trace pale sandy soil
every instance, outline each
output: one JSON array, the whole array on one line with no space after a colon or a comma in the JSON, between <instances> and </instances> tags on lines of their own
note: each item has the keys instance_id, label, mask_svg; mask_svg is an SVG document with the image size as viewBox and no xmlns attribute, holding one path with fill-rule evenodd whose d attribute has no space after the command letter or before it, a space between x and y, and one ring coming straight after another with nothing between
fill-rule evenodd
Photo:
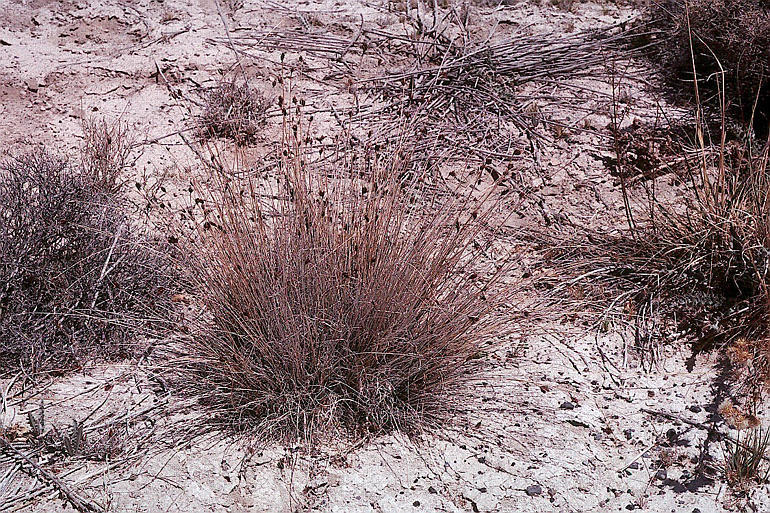
<instances>
[{"instance_id":1,"label":"pale sandy soil","mask_svg":"<svg viewBox=\"0 0 770 513\"><path fill-rule=\"evenodd\" d=\"M11 388L4 423L27 430L26 414L44 401L49 422L61 426L87 417L86 431L117 419L138 439L153 440L154 450L143 448L129 465L79 461L57 462L52 468L72 490L112 512L259 512L320 511L341 512L469 511L492 512L603 512L607 511L698 512L770 510L767 488L753 489L747 498L735 498L720 473L721 443L708 439L709 427L725 428L714 413L725 392L714 355L699 355L691 372L684 365L690 353L686 345L668 345L658 364L645 370L620 329L599 334L555 313L552 321L526 326L514 346L500 348L490 356L489 378L476 389L466 424L443 436L431 436L416 445L397 437L385 437L363 446L327 448L312 457L282 446L247 455L242 444L223 435L176 447L173 435L186 421L183 412L172 413L175 399L166 397L145 375L141 363L91 367L81 374L57 379L33 392ZM107 1L0 0L0 148L25 152L39 143L75 156L81 136L81 119L87 115L124 120L137 134L135 178L168 173L173 184L185 188L196 160L175 132L189 128L199 90L213 85L223 73L236 73L235 55L224 42L223 16L233 38L293 29L355 37L362 26L397 32L403 29L402 13L389 9L387 0L309 1L300 2L247 0L237 11L222 1L222 18L213 0ZM523 149L513 163L519 188L526 196L509 228L535 228L554 223L566 229L623 222L619 191L603 161L610 151L605 129L609 122L608 77L597 72L596 76L573 80L567 86L534 84L531 90L563 92L571 101L550 102L543 93L532 108L569 127L534 148L509 126L513 146ZM323 55L286 50L286 60L293 64L304 54L305 70L293 83L315 113L315 133L332 138L341 131L336 114L356 105L376 106L379 100L358 91L354 81L381 74L393 64L354 51L334 65ZM474 33L500 38L516 33L563 33L625 21L635 14L629 6L576 2L570 11L526 1L505 2L500 7L473 7L470 20ZM0 458L0 479L38 493L36 500L11 503L11 492L0 493L0 507L40 512L69 511L72 507L44 480L9 471L11 462ZM241 62L252 83L272 98L281 93L273 81L280 72L280 48L253 47ZM623 123L655 121L658 99L642 81L627 79L623 85L629 114ZM246 152L253 163L270 152L277 139L281 118L272 116L257 144ZM538 265L534 254L526 257L523 265ZM687 114L668 107L675 118ZM172 95L159 70L176 92Z\"/></svg>"}]
</instances>

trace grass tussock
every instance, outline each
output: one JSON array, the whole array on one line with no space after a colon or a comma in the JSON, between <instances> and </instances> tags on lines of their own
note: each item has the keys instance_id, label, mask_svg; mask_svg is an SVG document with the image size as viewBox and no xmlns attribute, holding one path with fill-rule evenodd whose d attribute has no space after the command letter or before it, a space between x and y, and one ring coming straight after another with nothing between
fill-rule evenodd
<instances>
[{"instance_id":1,"label":"grass tussock","mask_svg":"<svg viewBox=\"0 0 770 513\"><path fill-rule=\"evenodd\" d=\"M636 231L640 257L664 272L654 274L665 279L658 285L666 288L665 295L671 295L669 304L678 307L681 321L688 323L687 329L697 334L701 342L733 343L741 338L762 341L767 340L770 309L770 278L768 274L770 239L770 179L768 175L768 146L755 153L751 145L731 144L701 150L699 164L690 169L689 185L685 193L683 204L668 205L654 200L652 225L647 229Z\"/></svg>"},{"instance_id":2,"label":"grass tussock","mask_svg":"<svg viewBox=\"0 0 770 513\"><path fill-rule=\"evenodd\" d=\"M770 121L770 88L767 83L770 72L770 4L765 0L656 0L651 5L652 13L663 34L664 43L658 46L664 67L672 72L672 78L678 83L684 80L691 82L695 77L694 70L698 70L702 87L718 96L717 92L723 81L727 89L727 97L735 98L738 115L743 115L746 125L753 117L754 127L760 136L767 135ZM726 80L719 78L724 71ZM718 109L721 105L715 104L713 108Z\"/></svg>"},{"instance_id":3,"label":"grass tussock","mask_svg":"<svg viewBox=\"0 0 770 513\"><path fill-rule=\"evenodd\" d=\"M91 358L117 359L130 355L133 332L120 322L126 316L136 317L158 292L159 282L156 262L146 248L139 248L140 238L126 216L124 200L114 189L119 182L120 165L103 161L79 168L41 149L34 153L4 158L0 163L0 374L19 371L58 373L79 368ZM91 133L88 145L111 146L107 141L95 141Z\"/></svg>"},{"instance_id":4,"label":"grass tussock","mask_svg":"<svg viewBox=\"0 0 770 513\"><path fill-rule=\"evenodd\" d=\"M747 490L756 485L763 485L767 483L770 472L770 467L765 459L770 443L770 430L761 426L736 430L736 438L728 438L723 442L724 472L728 484L735 489Z\"/></svg>"},{"instance_id":5,"label":"grass tussock","mask_svg":"<svg viewBox=\"0 0 770 513\"><path fill-rule=\"evenodd\" d=\"M256 140L266 119L266 112L270 102L257 90L252 87L246 82L239 82L233 79L220 81L218 85L205 93L204 98L204 107L199 119L201 132L204 137L219 137L233 140L240 144L252 143Z\"/></svg>"},{"instance_id":6,"label":"grass tussock","mask_svg":"<svg viewBox=\"0 0 770 513\"><path fill-rule=\"evenodd\" d=\"M635 191L625 190L628 220L628 229L612 235L590 233L587 243L557 251L559 260L571 262L580 278L570 283L579 283L581 303L590 297L606 307L607 303L624 318L633 320L639 350L654 357L662 341L677 339L683 333L694 339L694 353L713 347L730 348L726 352L738 369L751 369L740 380L740 386L756 395L770 380L770 172L768 168L770 141L757 148L749 138L744 142L727 142L724 128L715 140L710 139L704 122L698 122L695 135L699 147L686 151L683 175L663 186L655 181L638 185ZM645 200L635 202L633 197L643 196ZM603 309L602 319L610 312ZM679 187L670 186L681 180Z\"/></svg>"},{"instance_id":7,"label":"grass tussock","mask_svg":"<svg viewBox=\"0 0 770 513\"><path fill-rule=\"evenodd\" d=\"M204 313L170 367L182 389L210 409L215 425L250 435L287 440L324 438L334 433L368 434L399 430L410 434L448 422L462 407L459 393L477 376L473 371L481 366L481 348L494 335L503 337L508 329L494 313L507 295L501 281L505 265L484 267L484 230L493 223L494 208L478 208L478 202L466 197L437 204L420 174L409 168L407 156L397 148L388 156L384 151L338 162L332 167L310 164L301 156L302 150L297 142L287 144L278 177L249 182L241 187L221 174L202 202L208 213L193 244L186 269ZM264 183L278 183L264 191Z\"/></svg>"}]
</instances>

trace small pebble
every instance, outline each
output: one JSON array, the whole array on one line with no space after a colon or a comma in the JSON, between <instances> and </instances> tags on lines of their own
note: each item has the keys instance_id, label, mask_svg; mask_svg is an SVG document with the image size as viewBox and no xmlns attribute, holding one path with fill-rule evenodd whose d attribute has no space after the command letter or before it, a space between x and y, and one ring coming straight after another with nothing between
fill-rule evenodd
<instances>
[{"instance_id":1,"label":"small pebble","mask_svg":"<svg viewBox=\"0 0 770 513\"><path fill-rule=\"evenodd\" d=\"M542 491L542 488L538 485L530 485L525 490L527 495L531 497L533 496L537 496L541 495Z\"/></svg>"},{"instance_id":2,"label":"small pebble","mask_svg":"<svg viewBox=\"0 0 770 513\"><path fill-rule=\"evenodd\" d=\"M560 409L568 410L572 410L576 407L575 406L572 402L567 401L565 402L564 402L560 405Z\"/></svg>"}]
</instances>

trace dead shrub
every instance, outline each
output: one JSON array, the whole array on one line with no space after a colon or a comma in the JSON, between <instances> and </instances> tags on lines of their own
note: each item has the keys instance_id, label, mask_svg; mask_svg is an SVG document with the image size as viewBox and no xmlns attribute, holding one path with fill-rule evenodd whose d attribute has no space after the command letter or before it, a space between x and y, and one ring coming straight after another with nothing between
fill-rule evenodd
<instances>
[{"instance_id":1,"label":"dead shrub","mask_svg":"<svg viewBox=\"0 0 770 513\"><path fill-rule=\"evenodd\" d=\"M408 166L406 156L394 147L328 166L306 162L295 136L287 138L278 175L240 184L216 167L214 183L199 202L206 215L189 250L187 274L203 313L166 368L181 392L194 397L213 412L212 425L261 438L309 440L337 433L368 434L397 430L412 434L448 422L462 406L461 392L481 365L481 347L494 336L504 337L510 328L494 312L510 294L502 283L505 265L484 267L485 225L495 226L493 207L478 207L477 202L466 196L437 205L420 174ZM493 186L485 199L496 204Z\"/></svg>"},{"instance_id":2,"label":"dead shrub","mask_svg":"<svg viewBox=\"0 0 770 513\"><path fill-rule=\"evenodd\" d=\"M231 139L241 144L248 143L255 141L266 119L266 113L269 103L261 93L249 86L248 82L239 82L234 79L220 81L214 88L206 92L204 96L204 108L199 120L202 136L207 137L221 137Z\"/></svg>"},{"instance_id":3,"label":"dead shrub","mask_svg":"<svg viewBox=\"0 0 770 513\"><path fill-rule=\"evenodd\" d=\"M140 239L127 217L120 196L112 191L116 183L117 167L78 168L42 149L30 154L6 158L0 162L0 361L1 375L23 368L26 372L62 372L80 367L88 358L97 357L112 359L125 357L131 353L132 330L121 325L125 315L136 317L157 293L159 281L154 254L145 247L139 248Z\"/></svg>"},{"instance_id":4,"label":"dead shrub","mask_svg":"<svg viewBox=\"0 0 770 513\"><path fill-rule=\"evenodd\" d=\"M694 70L698 73L703 91L712 91L716 98L723 83L727 89L727 97L736 99L735 111L744 117L746 123L754 113L754 127L759 137L767 135L770 121L770 88L767 83L770 72L770 4L765 0L656 0L650 5L654 24L661 29L663 41L656 48L665 68L671 71L675 84L681 84L682 80L691 82L695 79ZM719 110L719 103L710 106L715 110ZM726 76L724 82L720 76L723 70Z\"/></svg>"}]
</instances>

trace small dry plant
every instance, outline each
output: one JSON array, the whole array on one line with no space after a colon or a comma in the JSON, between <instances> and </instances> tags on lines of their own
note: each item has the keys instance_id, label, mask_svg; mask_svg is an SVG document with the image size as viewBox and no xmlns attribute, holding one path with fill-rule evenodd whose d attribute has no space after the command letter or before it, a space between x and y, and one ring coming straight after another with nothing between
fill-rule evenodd
<instances>
[{"instance_id":1,"label":"small dry plant","mask_svg":"<svg viewBox=\"0 0 770 513\"><path fill-rule=\"evenodd\" d=\"M103 119L90 118L82 121L83 136L83 142L80 149L82 170L94 183L99 190L107 193L114 194L118 193L122 185L121 179L123 172L131 163L132 143L130 138L131 132L126 124L119 120L112 124Z\"/></svg>"},{"instance_id":2,"label":"small dry plant","mask_svg":"<svg viewBox=\"0 0 770 513\"><path fill-rule=\"evenodd\" d=\"M123 199L114 189L119 182L120 165L102 160L78 168L42 149L34 153L4 158L0 163L0 374L15 372L21 368L28 373L42 371L56 373L78 368L92 357L121 358L130 354L132 330L122 325L127 317L136 318L157 294L161 281L153 252L140 245L142 239L128 220ZM117 140L102 146L121 145Z\"/></svg>"},{"instance_id":3,"label":"small dry plant","mask_svg":"<svg viewBox=\"0 0 770 513\"><path fill-rule=\"evenodd\" d=\"M511 294L502 282L506 264L486 263L484 235L495 226L495 185L479 199L459 194L439 201L401 146L336 160L334 164L310 163L303 155L301 129L295 124L285 137L282 161L277 176L240 182L215 167L213 184L199 202L206 213L185 266L203 312L191 334L169 366L181 388L210 409L214 425L264 439L310 440L338 433L362 435L398 430L411 434L449 422L463 406L462 392L482 363L480 348L495 336L504 337L510 328L495 312Z\"/></svg>"},{"instance_id":4,"label":"small dry plant","mask_svg":"<svg viewBox=\"0 0 770 513\"><path fill-rule=\"evenodd\" d=\"M204 137L221 137L231 139L240 144L250 143L256 140L266 119L266 112L270 102L260 92L249 85L246 81L240 82L234 78L230 80L223 79L212 89L206 92L204 96L204 108L199 120L201 132Z\"/></svg>"},{"instance_id":5,"label":"small dry plant","mask_svg":"<svg viewBox=\"0 0 770 513\"><path fill-rule=\"evenodd\" d=\"M82 458L94 461L104 461L111 460L122 452L123 446L124 427L110 425L87 435L84 422L73 418L67 427L47 424L44 404L42 400L37 411L28 411L27 420L30 427L30 445L46 452L68 458Z\"/></svg>"},{"instance_id":6,"label":"small dry plant","mask_svg":"<svg viewBox=\"0 0 770 513\"><path fill-rule=\"evenodd\" d=\"M737 431L735 439L728 439L723 443L724 465L724 470L727 481L733 488L744 488L753 484L766 484L770 475L770 464L765 460L770 440L770 430L761 426Z\"/></svg>"}]
</instances>

